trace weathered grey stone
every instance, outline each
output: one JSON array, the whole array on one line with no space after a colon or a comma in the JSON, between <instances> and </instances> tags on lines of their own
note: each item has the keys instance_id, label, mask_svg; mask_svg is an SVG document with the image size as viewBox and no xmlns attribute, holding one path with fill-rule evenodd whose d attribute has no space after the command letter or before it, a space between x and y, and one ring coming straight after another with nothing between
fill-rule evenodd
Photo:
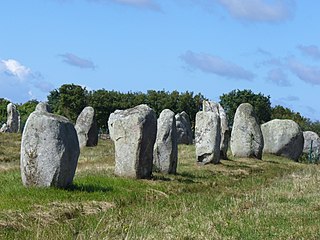
<instances>
[{"instance_id":1,"label":"weathered grey stone","mask_svg":"<svg viewBox=\"0 0 320 240\"><path fill-rule=\"evenodd\" d=\"M231 134L231 140L230 145L233 156L238 157L253 157L258 159L262 159L262 152L264 144L262 133L252 106L251 104L247 103L242 103L237 109L235 114L233 126Z\"/></svg>"},{"instance_id":2,"label":"weathered grey stone","mask_svg":"<svg viewBox=\"0 0 320 240\"><path fill-rule=\"evenodd\" d=\"M9 103L7 106L7 121L6 125L3 125L0 131L0 132L4 132L15 133L19 132L20 128L20 116L18 111L16 107L13 103Z\"/></svg>"},{"instance_id":3,"label":"weathered grey stone","mask_svg":"<svg viewBox=\"0 0 320 240\"><path fill-rule=\"evenodd\" d=\"M157 127L157 120L155 112L151 108L146 105L140 105L133 108L125 110L119 110L111 114L108 122L108 126L111 138L114 142L115 146L115 174L119 176L138 178L150 178L152 173L153 159L153 149L156 137Z\"/></svg>"},{"instance_id":4,"label":"weathered grey stone","mask_svg":"<svg viewBox=\"0 0 320 240\"><path fill-rule=\"evenodd\" d=\"M226 115L225 111L221 105L212 101L208 101L204 100L203 103L203 111L209 112L207 111L209 111L217 113L220 117L221 129L221 134L220 153L220 157L223 159L228 159L227 154L228 147L229 143L230 135L230 131L228 125L227 115Z\"/></svg>"},{"instance_id":5,"label":"weathered grey stone","mask_svg":"<svg viewBox=\"0 0 320 240\"><path fill-rule=\"evenodd\" d=\"M206 164L209 163L220 163L220 148L221 134L220 119L219 115L215 112L207 112L201 111L196 114L195 134L195 138L196 154L198 163Z\"/></svg>"},{"instance_id":6,"label":"weathered grey stone","mask_svg":"<svg viewBox=\"0 0 320 240\"><path fill-rule=\"evenodd\" d=\"M51 113L51 110L49 105L47 104L49 103L43 102L39 102L37 105L35 110L38 111L42 112L46 112Z\"/></svg>"},{"instance_id":7,"label":"weathered grey stone","mask_svg":"<svg viewBox=\"0 0 320 240\"><path fill-rule=\"evenodd\" d=\"M212 101L208 101L204 100L202 103L203 108L202 109L203 111L208 112L214 112L218 114L219 114L219 104Z\"/></svg>"},{"instance_id":8,"label":"weathered grey stone","mask_svg":"<svg viewBox=\"0 0 320 240\"><path fill-rule=\"evenodd\" d=\"M79 115L76 122L75 128L77 132L79 143L80 148L87 146L89 147L96 146L98 142L98 130L95 115L94 109L92 107L88 106L89 107L85 107Z\"/></svg>"},{"instance_id":9,"label":"weathered grey stone","mask_svg":"<svg viewBox=\"0 0 320 240\"><path fill-rule=\"evenodd\" d=\"M52 186L64 188L68 186L72 183L76 168L80 151L79 148L79 144L75 129L72 123L66 118L43 111L34 111L29 117L27 121L22 135L20 164L22 181L25 186L32 186L47 187Z\"/></svg>"},{"instance_id":10,"label":"weathered grey stone","mask_svg":"<svg viewBox=\"0 0 320 240\"><path fill-rule=\"evenodd\" d=\"M121 119L122 115L121 114L123 110L116 110L111 114L110 115L108 121L108 129L110 140L111 138L114 142L113 134L114 130L113 124L116 120Z\"/></svg>"},{"instance_id":11,"label":"weathered grey stone","mask_svg":"<svg viewBox=\"0 0 320 240\"><path fill-rule=\"evenodd\" d=\"M304 139L304 143L303 152L305 153L309 153L310 151L311 148L312 150L312 152L319 153L320 153L320 139L317 133L316 133L312 131L304 131L303 134ZM311 147L311 143L312 141L312 145Z\"/></svg>"},{"instance_id":12,"label":"weathered grey stone","mask_svg":"<svg viewBox=\"0 0 320 240\"><path fill-rule=\"evenodd\" d=\"M177 134L177 138L178 144L193 144L193 137L190 120L188 115L185 111L182 112L175 115L176 120Z\"/></svg>"},{"instance_id":13,"label":"weathered grey stone","mask_svg":"<svg viewBox=\"0 0 320 240\"><path fill-rule=\"evenodd\" d=\"M6 123L4 123L1 128L0 131L0 132L4 132L2 133L7 132L8 132L8 128Z\"/></svg>"},{"instance_id":14,"label":"weathered grey stone","mask_svg":"<svg viewBox=\"0 0 320 240\"><path fill-rule=\"evenodd\" d=\"M177 135L175 115L174 112L168 109L164 109L161 113L158 119L157 124L157 134L156 141L154 147L154 164L156 168L161 172L172 174L176 173L178 154Z\"/></svg>"},{"instance_id":15,"label":"weathered grey stone","mask_svg":"<svg viewBox=\"0 0 320 240\"><path fill-rule=\"evenodd\" d=\"M263 134L264 142L264 146L263 153L269 153L281 156L284 156L293 160L297 161L302 153L304 144L304 140L302 131L298 124L292 120L283 120L275 119L261 125L261 129Z\"/></svg>"},{"instance_id":16,"label":"weathered grey stone","mask_svg":"<svg viewBox=\"0 0 320 240\"><path fill-rule=\"evenodd\" d=\"M223 159L228 159L227 154L229 144L230 136L230 130L228 125L228 121L226 113L222 106L219 103L219 113L221 125L221 134L220 153L220 157Z\"/></svg>"}]
</instances>

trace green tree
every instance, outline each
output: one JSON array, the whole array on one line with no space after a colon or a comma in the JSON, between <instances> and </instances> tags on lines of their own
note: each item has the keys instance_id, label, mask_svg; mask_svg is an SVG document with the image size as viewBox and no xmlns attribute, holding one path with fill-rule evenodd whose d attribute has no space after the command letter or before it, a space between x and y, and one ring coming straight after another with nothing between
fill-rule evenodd
<instances>
[{"instance_id":1,"label":"green tree","mask_svg":"<svg viewBox=\"0 0 320 240\"><path fill-rule=\"evenodd\" d=\"M288 108L278 105L276 105L276 106L272 108L272 119L290 119L294 121L299 124L302 129L302 130L306 131L309 130L314 131L311 129L315 128L316 129L317 128L317 124L315 123L313 124L310 119L307 118L302 116L301 115L299 112L295 112L292 110Z\"/></svg>"},{"instance_id":2,"label":"green tree","mask_svg":"<svg viewBox=\"0 0 320 240\"><path fill-rule=\"evenodd\" d=\"M47 97L48 103L48 104L50 107L53 113L58 113L59 105L60 94L59 89L54 89L54 91L53 89Z\"/></svg>"},{"instance_id":3,"label":"green tree","mask_svg":"<svg viewBox=\"0 0 320 240\"><path fill-rule=\"evenodd\" d=\"M234 117L236 110L240 104L245 103L250 103L253 107L260 123L268 122L271 118L271 109L270 96L266 96L261 93L256 94L249 90L234 90L230 92L221 96L220 97L220 103L226 111L228 119L229 124L232 125Z\"/></svg>"},{"instance_id":4,"label":"green tree","mask_svg":"<svg viewBox=\"0 0 320 240\"><path fill-rule=\"evenodd\" d=\"M21 129L23 129L29 115L34 111L36 107L39 102L36 100L30 100L25 103L20 105L17 107L20 115L20 123Z\"/></svg>"},{"instance_id":5,"label":"green tree","mask_svg":"<svg viewBox=\"0 0 320 240\"><path fill-rule=\"evenodd\" d=\"M3 123L6 123L7 119L7 105L11 102L3 98L0 98L0 129Z\"/></svg>"},{"instance_id":6,"label":"green tree","mask_svg":"<svg viewBox=\"0 0 320 240\"><path fill-rule=\"evenodd\" d=\"M88 93L86 89L78 85L72 84L64 84L58 89L51 91L48 97L48 103L55 114L56 113L65 116L73 122L75 122L78 116L83 109L83 108L87 106L88 100Z\"/></svg>"}]
</instances>

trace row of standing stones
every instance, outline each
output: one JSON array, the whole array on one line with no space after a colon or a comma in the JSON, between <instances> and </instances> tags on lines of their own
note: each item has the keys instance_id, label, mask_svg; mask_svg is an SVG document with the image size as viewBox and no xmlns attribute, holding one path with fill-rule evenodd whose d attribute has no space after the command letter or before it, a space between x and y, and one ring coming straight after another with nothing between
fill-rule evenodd
<instances>
[{"instance_id":1,"label":"row of standing stones","mask_svg":"<svg viewBox=\"0 0 320 240\"><path fill-rule=\"evenodd\" d=\"M39 103L34 112L31 113L26 123L22 136L20 165L22 181L25 186L34 186L47 187L52 186L64 188L72 184L76 169L81 148L85 146L96 146L98 141L98 131L93 107L86 107L80 114L77 119L75 126L66 118L58 115L52 114L47 104L43 103ZM171 173L176 173L177 163L177 143L192 144L192 136L191 125L188 117L185 112L176 115L170 110L166 110L162 112L158 120L158 125L156 116L153 110L146 105L140 105L132 109L117 111L110 116L109 123L110 136L115 141L115 157L116 161L115 170L115 175L139 178L150 178L153 166L153 161L160 171Z\"/></svg>"},{"instance_id":2,"label":"row of standing stones","mask_svg":"<svg viewBox=\"0 0 320 240\"><path fill-rule=\"evenodd\" d=\"M304 144L314 139L319 144L319 137L315 133L306 132L305 138L310 137L305 141L299 125L290 120L275 120L259 125L252 106L247 103L241 104L236 111L231 136L229 129L226 114L221 105L208 101L203 101L203 111L198 112L196 116L195 133L195 141L197 162L201 164L214 163L219 163L221 159L227 159L228 142L234 157L253 157L261 160L262 152L285 156L296 161L303 150ZM176 173L178 157L178 143L193 144L192 132L189 117L185 112L176 115L169 109L162 110L158 120L154 111L146 105L141 105L125 110L117 110L110 115L108 122L110 137L115 143L115 175L134 178L151 178L153 170L172 174ZM98 133L93 107L86 107L79 116L75 126L66 118L51 113L46 103L39 103L34 112L29 116L22 135L21 150L21 174L23 184L27 186L53 186L65 188L73 182L81 147L98 145Z\"/></svg>"}]
</instances>

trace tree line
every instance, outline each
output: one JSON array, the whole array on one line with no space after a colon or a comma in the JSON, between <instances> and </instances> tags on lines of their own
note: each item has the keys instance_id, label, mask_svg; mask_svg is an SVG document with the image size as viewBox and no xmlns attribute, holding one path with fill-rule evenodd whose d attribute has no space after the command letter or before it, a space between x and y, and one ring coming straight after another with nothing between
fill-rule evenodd
<instances>
[{"instance_id":1,"label":"tree line","mask_svg":"<svg viewBox=\"0 0 320 240\"><path fill-rule=\"evenodd\" d=\"M184 92L174 91L170 92L163 90L160 91L150 90L145 93L139 92L132 92L122 93L117 91L101 89L97 90L89 91L79 85L71 84L64 84L59 88L51 91L47 97L48 103L51 108L52 112L66 117L74 123L85 106L92 106L95 110L98 127L104 132L107 128L107 122L110 114L118 109L120 110L130 108L142 104L146 104L153 108L158 117L162 110L167 108L177 113L184 111L190 116L191 123L194 127L196 113L202 109L202 100L209 100L200 93L196 94L188 91ZM320 134L320 121L313 122L308 118L302 116L299 112L295 112L288 108L278 105L271 108L270 96L266 96L261 93L255 93L250 90L234 90L220 96L220 103L226 111L230 127L232 126L233 120L237 107L242 103L248 102L253 106L260 123L264 123L273 119L291 119L298 123L304 131L309 130L314 131ZM20 113L22 127L24 125L29 115L35 108L38 103L38 100L31 100L22 104L16 104ZM0 123L6 122L6 107L9 101L0 97Z\"/></svg>"}]
</instances>

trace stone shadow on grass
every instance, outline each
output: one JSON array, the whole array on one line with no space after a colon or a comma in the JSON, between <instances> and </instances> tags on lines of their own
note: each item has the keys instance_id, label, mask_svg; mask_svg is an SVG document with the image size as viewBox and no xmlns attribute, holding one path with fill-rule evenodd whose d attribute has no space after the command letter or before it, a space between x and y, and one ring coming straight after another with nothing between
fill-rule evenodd
<instances>
[{"instance_id":1,"label":"stone shadow on grass","mask_svg":"<svg viewBox=\"0 0 320 240\"><path fill-rule=\"evenodd\" d=\"M65 189L68 191L76 191L92 193L93 192L109 192L113 191L113 188L111 187L105 187L97 185L91 184L73 184Z\"/></svg>"}]
</instances>

